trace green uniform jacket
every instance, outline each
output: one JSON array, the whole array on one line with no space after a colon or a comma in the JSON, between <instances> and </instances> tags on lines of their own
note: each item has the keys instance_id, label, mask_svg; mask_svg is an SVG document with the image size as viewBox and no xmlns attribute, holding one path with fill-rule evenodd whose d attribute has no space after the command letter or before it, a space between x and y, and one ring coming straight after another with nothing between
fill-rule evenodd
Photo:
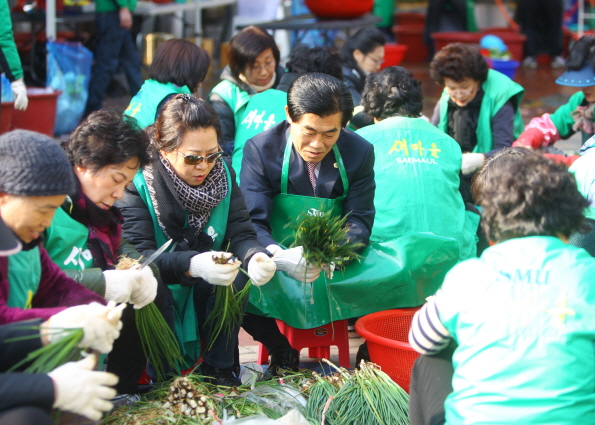
<instances>
[{"instance_id":1,"label":"green uniform jacket","mask_svg":"<svg viewBox=\"0 0 595 425\"><path fill-rule=\"evenodd\" d=\"M136 9L137 0L96 0L96 13L113 12L123 8L128 8L132 12Z\"/></svg>"},{"instance_id":2,"label":"green uniform jacket","mask_svg":"<svg viewBox=\"0 0 595 425\"><path fill-rule=\"evenodd\" d=\"M15 81L23 76L23 72L19 55L15 44L9 7L7 0L0 1L0 64L1 72L4 72L9 81Z\"/></svg>"},{"instance_id":3,"label":"green uniform jacket","mask_svg":"<svg viewBox=\"0 0 595 425\"><path fill-rule=\"evenodd\" d=\"M183 93L192 94L187 86L179 87L172 83L163 84L155 80L150 79L145 81L137 94L131 99L130 103L124 113L127 115L136 119L141 128L145 128L154 123L157 110L162 100L171 94Z\"/></svg>"},{"instance_id":4,"label":"green uniform jacket","mask_svg":"<svg viewBox=\"0 0 595 425\"><path fill-rule=\"evenodd\" d=\"M524 130L524 126L520 112L520 106L524 93L524 88L500 72L490 69L486 80L482 85L484 95L480 110L476 132L477 138L477 144L473 152L480 153L485 153L493 150L493 139L491 125L491 121L494 116L502 107L505 103L514 98L515 115L513 136L516 140ZM440 105L440 120L437 127L446 133L448 130L448 104L449 96L445 88L439 101Z\"/></svg>"},{"instance_id":5,"label":"green uniform jacket","mask_svg":"<svg viewBox=\"0 0 595 425\"><path fill-rule=\"evenodd\" d=\"M476 233L479 223L479 215L465 211L465 206L459 190L459 176L462 158L461 149L457 142L431 124L420 118L392 117L370 126L365 127L356 132L374 145L376 160L374 166L376 189L374 201L376 212L371 238L372 243L393 240L405 234L424 232L431 232L437 235L456 239L459 246L459 260L476 257Z\"/></svg>"}]
</instances>

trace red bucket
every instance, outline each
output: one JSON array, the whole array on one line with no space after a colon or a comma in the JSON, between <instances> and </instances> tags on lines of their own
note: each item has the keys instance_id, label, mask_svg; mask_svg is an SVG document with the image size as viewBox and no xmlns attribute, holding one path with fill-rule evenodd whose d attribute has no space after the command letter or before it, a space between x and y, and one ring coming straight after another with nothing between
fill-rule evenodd
<instances>
[{"instance_id":1,"label":"red bucket","mask_svg":"<svg viewBox=\"0 0 595 425\"><path fill-rule=\"evenodd\" d=\"M23 129L38 132L53 137L55 125L57 103L57 99L61 92L57 90L41 88L27 88L27 94L29 102L26 111L14 110L12 118L12 129Z\"/></svg>"},{"instance_id":2,"label":"red bucket","mask_svg":"<svg viewBox=\"0 0 595 425\"><path fill-rule=\"evenodd\" d=\"M384 60L380 68L383 69L390 66L396 66L400 64L408 48L407 46L400 44L390 43L386 43L384 46L385 53Z\"/></svg>"},{"instance_id":3,"label":"red bucket","mask_svg":"<svg viewBox=\"0 0 595 425\"><path fill-rule=\"evenodd\" d=\"M389 375L393 380L406 391L409 392L410 378L413 365L419 354L408 344L408 335L413 316L419 307L383 311L370 314L363 317L358 320L355 327L357 333L366 340L371 361L381 366L383 371Z\"/></svg>"}]
</instances>

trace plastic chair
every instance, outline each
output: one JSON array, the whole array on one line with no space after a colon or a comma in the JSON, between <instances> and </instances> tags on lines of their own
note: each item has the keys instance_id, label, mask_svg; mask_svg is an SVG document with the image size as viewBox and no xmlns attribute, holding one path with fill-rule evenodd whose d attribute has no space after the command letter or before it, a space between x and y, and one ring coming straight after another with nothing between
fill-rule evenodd
<instances>
[{"instance_id":1,"label":"plastic chair","mask_svg":"<svg viewBox=\"0 0 595 425\"><path fill-rule=\"evenodd\" d=\"M330 358L330 346L337 346L339 351L339 365L346 368L350 368L350 357L347 320L341 320L337 321L311 329L299 329L291 327L284 322L277 319L277 324L281 333L285 335L289 341L290 345L299 352L304 348L309 348L308 355L312 358ZM269 353L263 345L259 344L258 358L257 363L260 365L268 363Z\"/></svg>"}]
</instances>

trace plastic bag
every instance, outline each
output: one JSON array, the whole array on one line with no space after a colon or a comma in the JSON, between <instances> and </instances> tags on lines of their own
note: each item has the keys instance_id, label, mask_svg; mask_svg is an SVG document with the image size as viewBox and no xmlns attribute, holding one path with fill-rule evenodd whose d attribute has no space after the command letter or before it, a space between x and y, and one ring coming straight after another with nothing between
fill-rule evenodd
<instances>
[{"instance_id":1,"label":"plastic bag","mask_svg":"<svg viewBox=\"0 0 595 425\"><path fill-rule=\"evenodd\" d=\"M11 88L10 82L6 77L4 73L2 73L0 79L1 77L1 101L4 102L13 102L14 100L14 95Z\"/></svg>"},{"instance_id":2,"label":"plastic bag","mask_svg":"<svg viewBox=\"0 0 595 425\"><path fill-rule=\"evenodd\" d=\"M292 409L282 417L276 420L274 420L262 415L239 419L234 419L224 422L224 425L309 425L309 423L303 415L297 409Z\"/></svg>"},{"instance_id":3,"label":"plastic bag","mask_svg":"<svg viewBox=\"0 0 595 425\"><path fill-rule=\"evenodd\" d=\"M63 92L58 98L54 134L59 135L69 133L77 127L85 110L88 94L88 88L93 57L92 52L79 43L47 42L47 86Z\"/></svg>"}]
</instances>

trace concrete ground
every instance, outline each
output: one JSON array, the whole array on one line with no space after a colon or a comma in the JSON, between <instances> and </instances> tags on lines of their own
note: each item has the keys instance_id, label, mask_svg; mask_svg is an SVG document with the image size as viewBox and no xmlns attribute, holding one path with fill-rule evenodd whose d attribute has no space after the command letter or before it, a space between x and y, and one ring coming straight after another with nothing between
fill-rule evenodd
<instances>
[{"instance_id":1,"label":"concrete ground","mask_svg":"<svg viewBox=\"0 0 595 425\"><path fill-rule=\"evenodd\" d=\"M555 79L562 74L563 70L551 68L547 66L541 66L536 69L527 69L519 68L515 80L524 87L526 91L521 107L523 118L526 123L533 117L553 112L569 98L577 90L570 87L566 87L555 84ZM411 71L416 79L421 80L424 97L424 114L430 117L443 88L430 80L428 63L402 63L401 65ZM256 362L258 353L258 344L242 330L240 334L240 357L242 363ZM570 153L576 153L581 145L580 135L575 135L567 140L556 143L556 147ZM128 104L131 96L121 96L116 98L107 98L104 103L104 107L112 107L123 111ZM351 364L354 365L356 352L363 340L354 333L350 333L350 344ZM203 83L202 93L205 97L219 80L216 72L212 72L210 77ZM338 353L336 347L331 347L331 361L338 363ZM303 350L301 354L302 363L310 361L307 357L307 350Z\"/></svg>"}]
</instances>

